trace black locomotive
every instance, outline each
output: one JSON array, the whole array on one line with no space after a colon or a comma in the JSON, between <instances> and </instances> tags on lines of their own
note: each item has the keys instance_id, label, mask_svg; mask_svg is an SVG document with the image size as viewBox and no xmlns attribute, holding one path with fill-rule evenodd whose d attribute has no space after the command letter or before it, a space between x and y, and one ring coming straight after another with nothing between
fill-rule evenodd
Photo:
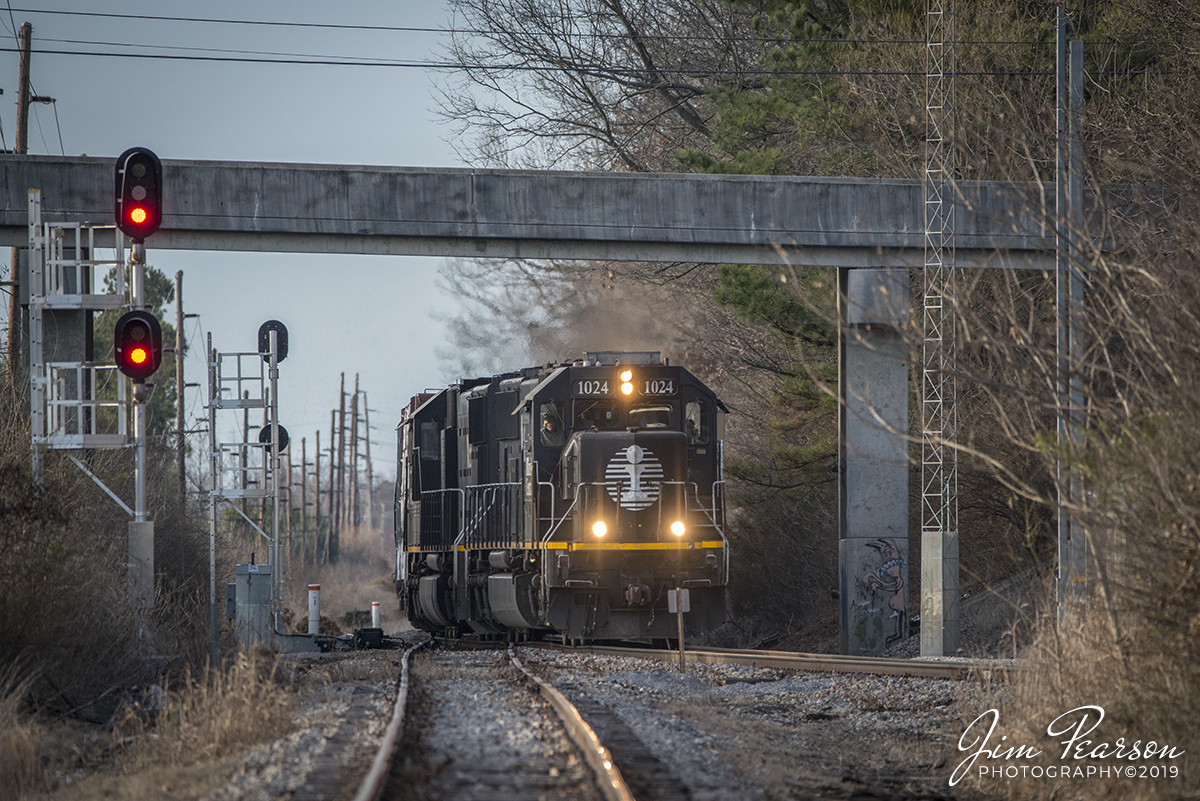
<instances>
[{"instance_id":1,"label":"black locomotive","mask_svg":"<svg viewBox=\"0 0 1200 801\"><path fill-rule=\"evenodd\" d=\"M687 588L691 606L684 623L689 634L711 629L724 621L728 566L722 464L724 406L712 391L685 369L664 362L658 353L590 352L582 360L470 380L412 398L398 428L395 582L400 602L412 624L425 630L500 636L555 634L569 640L677 638L676 617L668 612L668 592Z\"/></svg>"}]
</instances>

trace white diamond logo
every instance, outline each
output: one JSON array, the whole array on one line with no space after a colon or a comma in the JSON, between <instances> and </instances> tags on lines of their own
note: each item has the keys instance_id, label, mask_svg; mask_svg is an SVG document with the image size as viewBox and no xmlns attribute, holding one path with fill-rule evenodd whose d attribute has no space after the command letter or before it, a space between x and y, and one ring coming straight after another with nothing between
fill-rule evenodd
<instances>
[{"instance_id":1,"label":"white diamond logo","mask_svg":"<svg viewBox=\"0 0 1200 801\"><path fill-rule=\"evenodd\" d=\"M657 456L651 451L635 444L617 451L607 466L605 476L609 497L623 508L635 511L647 508L658 500L660 493L660 484L664 476L663 468Z\"/></svg>"}]
</instances>

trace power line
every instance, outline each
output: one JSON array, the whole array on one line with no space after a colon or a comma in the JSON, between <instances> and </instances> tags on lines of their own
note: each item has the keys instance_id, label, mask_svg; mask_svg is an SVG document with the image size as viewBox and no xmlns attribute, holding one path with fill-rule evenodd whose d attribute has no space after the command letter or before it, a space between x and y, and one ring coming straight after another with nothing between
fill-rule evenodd
<instances>
[{"instance_id":1,"label":"power line","mask_svg":"<svg viewBox=\"0 0 1200 801\"><path fill-rule=\"evenodd\" d=\"M331 56L316 54L218 48L150 44L142 42L132 43L86 40L58 39L51 38L38 40L44 42L92 46L115 47L142 47L161 50L187 51L207 53L219 53L239 55L251 55L294 58L301 59L343 59L370 62L374 61L385 62L394 60L377 57L359 56Z\"/></svg>"},{"instance_id":2,"label":"power line","mask_svg":"<svg viewBox=\"0 0 1200 801\"><path fill-rule=\"evenodd\" d=\"M384 32L427 33L491 36L500 35L551 35L558 38L577 39L631 39L636 38L627 32L592 32L529 30L463 29L432 27L352 24L195 17L176 17L159 15L15 8L11 12L98 18L216 24ZM783 36L760 36L756 37L728 37L720 40L727 42L838 44L895 44L924 45L924 40L894 39L852 39L822 38L800 39ZM711 41L714 37L710 35L679 35L643 34L636 37L639 41ZM1052 46L1053 40L965 40L954 44L1037 45Z\"/></svg>"},{"instance_id":3,"label":"power line","mask_svg":"<svg viewBox=\"0 0 1200 801\"><path fill-rule=\"evenodd\" d=\"M336 56L320 54L204 47L154 44L143 42L123 42L50 38L44 38L39 41L59 44L104 47L133 48L138 47L160 50L183 51L199 53L228 54L238 56L261 56L303 60L305 64L316 60L345 62L352 64L377 62L383 64L393 64L396 60L382 57L358 56ZM977 42L976 44L1036 44L1013 42ZM910 44L907 42L898 42L887 40L880 40L873 43L886 44ZM155 54L146 54L142 57L150 57ZM43 53L57 51L38 51ZM254 59L266 61L268 59Z\"/></svg>"},{"instance_id":4,"label":"power line","mask_svg":"<svg viewBox=\"0 0 1200 801\"><path fill-rule=\"evenodd\" d=\"M54 55L229 63L354 67L380 67L398 69L448 70L475 70L497 72L572 72L627 76L653 75L709 76L806 76L820 77L843 76L888 76L923 77L924 73L920 71L834 70L781 70L749 69L741 70L613 68L607 68L514 64L464 64L452 62L416 61L359 61L335 59L275 58L253 58L238 56L198 56L144 53L123 53L94 51L38 50L39 56ZM1052 71L1014 71L988 71L958 72L959 76L1052 76ZM14 48L0 48L0 52L19 52ZM1140 70L1130 74L1140 74Z\"/></svg>"},{"instance_id":5,"label":"power line","mask_svg":"<svg viewBox=\"0 0 1200 801\"><path fill-rule=\"evenodd\" d=\"M23 8L14 8L13 12L83 17L199 23L306 28L379 31L384 32L397 32L446 33L447 29L406 26L363 25L340 23L314 23L304 22L188 17L176 17L161 15L129 14L106 12L72 11Z\"/></svg>"}]
</instances>

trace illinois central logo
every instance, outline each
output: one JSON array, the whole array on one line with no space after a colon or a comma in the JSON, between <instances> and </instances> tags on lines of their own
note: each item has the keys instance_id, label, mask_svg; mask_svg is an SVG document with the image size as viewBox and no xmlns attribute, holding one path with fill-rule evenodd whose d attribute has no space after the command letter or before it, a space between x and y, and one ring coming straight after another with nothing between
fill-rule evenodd
<instances>
[{"instance_id":1,"label":"illinois central logo","mask_svg":"<svg viewBox=\"0 0 1200 801\"><path fill-rule=\"evenodd\" d=\"M663 481L664 473L660 460L649 450L635 444L618 451L607 465L605 479L609 496L623 508L635 511L645 509L658 500L660 493L659 482Z\"/></svg>"}]
</instances>

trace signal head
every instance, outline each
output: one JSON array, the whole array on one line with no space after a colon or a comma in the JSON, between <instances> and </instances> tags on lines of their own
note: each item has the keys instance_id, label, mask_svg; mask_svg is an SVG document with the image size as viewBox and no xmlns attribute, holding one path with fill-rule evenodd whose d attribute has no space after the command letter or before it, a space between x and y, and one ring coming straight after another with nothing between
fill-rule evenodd
<instances>
[{"instance_id":1,"label":"signal head","mask_svg":"<svg viewBox=\"0 0 1200 801\"><path fill-rule=\"evenodd\" d=\"M114 350L118 369L136 383L143 383L160 367L162 355L162 339L161 326L155 317L147 312L139 310L126 312L118 321L114 330Z\"/></svg>"},{"instance_id":2,"label":"signal head","mask_svg":"<svg viewBox=\"0 0 1200 801\"><path fill-rule=\"evenodd\" d=\"M129 149L117 159L115 175L115 214L117 227L138 244L158 229L162 218L162 173L161 162L152 151L141 147Z\"/></svg>"}]
</instances>

